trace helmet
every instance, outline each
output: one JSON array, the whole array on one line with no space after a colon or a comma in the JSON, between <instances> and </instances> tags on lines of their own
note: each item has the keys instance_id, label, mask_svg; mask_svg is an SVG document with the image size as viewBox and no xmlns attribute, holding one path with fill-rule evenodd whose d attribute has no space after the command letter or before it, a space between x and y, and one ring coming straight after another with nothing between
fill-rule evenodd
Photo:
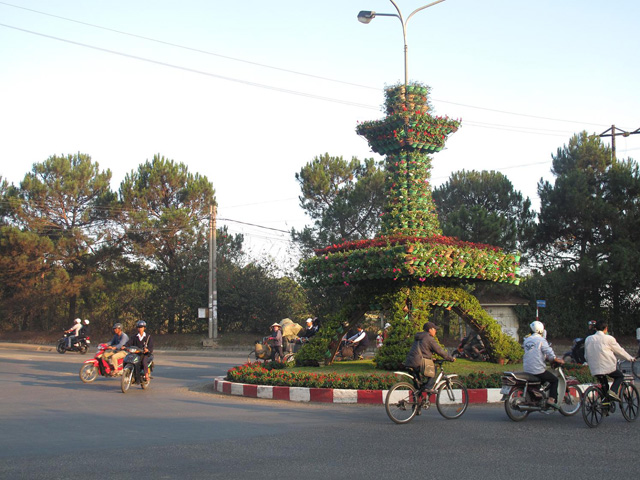
<instances>
[{"instance_id":1,"label":"helmet","mask_svg":"<svg viewBox=\"0 0 640 480\"><path fill-rule=\"evenodd\" d=\"M311 323L311 324L313 323L313 319L311 318L307 318L306 321L306 323Z\"/></svg>"},{"instance_id":2,"label":"helmet","mask_svg":"<svg viewBox=\"0 0 640 480\"><path fill-rule=\"evenodd\" d=\"M75 321L76 324L79 324L83 321L79 318L76 318Z\"/></svg>"},{"instance_id":3,"label":"helmet","mask_svg":"<svg viewBox=\"0 0 640 480\"><path fill-rule=\"evenodd\" d=\"M596 323L596 321L594 320L592 320L588 322L588 326L591 327L595 327Z\"/></svg>"},{"instance_id":4,"label":"helmet","mask_svg":"<svg viewBox=\"0 0 640 480\"><path fill-rule=\"evenodd\" d=\"M112 328L115 330L116 329L120 329L122 330L123 328L121 323L115 323Z\"/></svg>"},{"instance_id":5,"label":"helmet","mask_svg":"<svg viewBox=\"0 0 640 480\"><path fill-rule=\"evenodd\" d=\"M530 324L530 328L533 333L542 334L544 330L544 326L542 322L538 321L535 321Z\"/></svg>"},{"instance_id":6,"label":"helmet","mask_svg":"<svg viewBox=\"0 0 640 480\"><path fill-rule=\"evenodd\" d=\"M384 328L386 329L392 326L391 325L391 324L387 322L386 324L385 322Z\"/></svg>"},{"instance_id":7,"label":"helmet","mask_svg":"<svg viewBox=\"0 0 640 480\"><path fill-rule=\"evenodd\" d=\"M277 326L278 327L280 327L280 324L278 323L273 323L270 328L273 328Z\"/></svg>"},{"instance_id":8,"label":"helmet","mask_svg":"<svg viewBox=\"0 0 640 480\"><path fill-rule=\"evenodd\" d=\"M90 323L91 322L87 319L84 320L85 325L89 325Z\"/></svg>"},{"instance_id":9,"label":"helmet","mask_svg":"<svg viewBox=\"0 0 640 480\"><path fill-rule=\"evenodd\" d=\"M136 324L137 329L139 327L146 327L146 325L147 325L145 321L140 320L140 322L139 320Z\"/></svg>"}]
</instances>

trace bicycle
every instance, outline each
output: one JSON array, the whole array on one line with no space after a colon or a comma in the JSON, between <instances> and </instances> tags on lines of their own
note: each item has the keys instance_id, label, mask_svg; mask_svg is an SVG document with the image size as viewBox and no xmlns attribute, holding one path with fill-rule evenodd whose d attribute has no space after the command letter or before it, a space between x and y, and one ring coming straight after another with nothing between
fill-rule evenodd
<instances>
[{"instance_id":1,"label":"bicycle","mask_svg":"<svg viewBox=\"0 0 640 480\"><path fill-rule=\"evenodd\" d=\"M249 353L247 359L247 363L252 363L261 361L265 362L271 359L272 348L268 343L268 337L264 337L262 342L256 341L253 349ZM296 347L290 342L286 342L287 346L285 347L284 356L282 360L283 363L295 362L295 355Z\"/></svg>"},{"instance_id":2,"label":"bicycle","mask_svg":"<svg viewBox=\"0 0 640 480\"><path fill-rule=\"evenodd\" d=\"M409 368L409 372L393 372L397 375L407 377L408 381L401 381L395 384L388 390L385 401L385 409L390 419L394 422L400 424L409 423L416 415L420 415L422 410L430 407L432 402L431 397L435 394L435 402L439 413L446 419L457 419L464 414L468 406L469 398L466 386L459 380L455 378L458 374L446 374L443 367L444 360L433 360L437 367L437 374L432 392L426 389L426 382L422 382L419 370Z\"/></svg>"},{"instance_id":3,"label":"bicycle","mask_svg":"<svg viewBox=\"0 0 640 480\"><path fill-rule=\"evenodd\" d=\"M626 375L621 385L619 395L620 401L609 399L605 395L601 384L595 384L588 387L584 394L582 406L582 415L585 422L590 428L595 428L602 422L603 418L611 414L615 413L617 401L620 405L620 409L623 416L626 421L631 422L635 421L638 416L640 405L640 395L638 389L633 383L632 377ZM637 370L634 369L634 376L637 376Z\"/></svg>"}]
</instances>

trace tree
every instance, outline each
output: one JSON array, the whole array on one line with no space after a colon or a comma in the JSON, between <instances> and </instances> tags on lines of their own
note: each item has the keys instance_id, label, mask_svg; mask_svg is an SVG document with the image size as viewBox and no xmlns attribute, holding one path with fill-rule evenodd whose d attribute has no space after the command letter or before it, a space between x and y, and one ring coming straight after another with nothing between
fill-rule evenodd
<instances>
[{"instance_id":1,"label":"tree","mask_svg":"<svg viewBox=\"0 0 640 480\"><path fill-rule=\"evenodd\" d=\"M507 250L524 250L525 244L533 233L535 228L535 214L531 209L531 202L529 198L523 199L522 194L514 190L513 185L503 174L493 171L462 171L452 173L448 181L440 187L434 189L433 197L437 207L442 230L445 235L457 237L462 240L499 246Z\"/></svg>"},{"instance_id":2,"label":"tree","mask_svg":"<svg viewBox=\"0 0 640 480\"><path fill-rule=\"evenodd\" d=\"M312 249L322 247L345 240L355 240L373 237L379 228L382 209L384 201L384 183L385 175L381 164L370 158L360 162L355 156L348 162L341 157L332 157L327 153L306 164L295 176L301 188L300 204L304 211L314 222L312 226L305 226L301 231L291 230L292 239L299 244L305 253L311 253Z\"/></svg>"},{"instance_id":3,"label":"tree","mask_svg":"<svg viewBox=\"0 0 640 480\"><path fill-rule=\"evenodd\" d=\"M575 136L554 156L552 173L556 176L555 183L539 181L538 188L541 201L540 220L535 238L539 254L536 260L542 271L563 270L574 274L573 295L577 299L576 304L584 306L582 312L574 311L575 316L596 312L608 314L610 323L617 322L622 334L630 331L637 316L638 268L640 264L640 209L640 176L637 164L631 160L621 161L611 158L611 150L596 137L583 132Z\"/></svg>"},{"instance_id":4,"label":"tree","mask_svg":"<svg viewBox=\"0 0 640 480\"><path fill-rule=\"evenodd\" d=\"M112 253L108 246L110 232L109 225L112 218L112 207L115 196L109 186L111 175L109 170L100 172L98 163L94 163L88 155L79 153L75 155L53 156L42 163L34 164L32 171L25 176L18 189L11 189L5 197L10 203L10 225L26 233L22 235L14 234L10 241L14 248L21 249L17 245L21 244L26 255L33 254L31 265L32 273L38 273L37 264L43 265L53 274L49 276L49 294L63 296L67 301L67 316L69 320L76 316L78 298L100 282L99 270L101 265L109 259ZM36 240L33 235L48 239L52 245L50 249L46 244ZM44 248L35 247L39 242Z\"/></svg>"},{"instance_id":5,"label":"tree","mask_svg":"<svg viewBox=\"0 0 640 480\"><path fill-rule=\"evenodd\" d=\"M189 173L186 165L155 155L152 160L139 166L137 171L127 174L120 187L119 191L122 211L120 221L125 231L130 254L142 262L146 262L151 266L153 283L158 287L155 291L155 320L160 322L159 329L165 326L168 332L173 333L188 321L202 302L193 299L194 279L198 279L197 290L206 292L206 277L198 276L196 270L205 271L208 258L206 251L208 229L205 222L209 218L210 207L214 202L214 189L206 177Z\"/></svg>"}]
</instances>

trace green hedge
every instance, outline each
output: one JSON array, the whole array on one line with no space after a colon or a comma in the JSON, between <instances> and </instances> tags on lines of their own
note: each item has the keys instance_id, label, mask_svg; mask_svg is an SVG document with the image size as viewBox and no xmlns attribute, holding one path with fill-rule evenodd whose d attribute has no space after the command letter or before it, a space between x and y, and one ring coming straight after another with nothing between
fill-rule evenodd
<instances>
[{"instance_id":1,"label":"green hedge","mask_svg":"<svg viewBox=\"0 0 640 480\"><path fill-rule=\"evenodd\" d=\"M284 370L285 364L269 364L251 363L234 367L227 372L226 380L234 382L250 384L315 388L328 388L374 390L386 390L399 380L394 374L371 374L367 375L295 372ZM489 388L500 388L502 373L487 373L480 371L459 377L468 389ZM596 382L586 366L567 364L564 369L567 376L573 376L582 384Z\"/></svg>"}]
</instances>

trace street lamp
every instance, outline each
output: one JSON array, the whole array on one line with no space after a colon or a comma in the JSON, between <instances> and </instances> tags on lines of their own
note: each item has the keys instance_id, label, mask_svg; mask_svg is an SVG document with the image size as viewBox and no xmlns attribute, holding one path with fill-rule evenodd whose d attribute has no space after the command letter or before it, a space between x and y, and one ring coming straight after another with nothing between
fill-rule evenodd
<instances>
[{"instance_id":1,"label":"street lamp","mask_svg":"<svg viewBox=\"0 0 640 480\"><path fill-rule=\"evenodd\" d=\"M418 12L434 5L441 3L446 0L438 0L424 6L420 7L415 10L407 17L406 22L403 18L400 10L394 0L390 0L397 11L397 14L379 13L372 11L360 11L358 15L358 20L362 23L367 24L371 22L371 20L378 16L382 16L395 17L399 19L402 25L404 44L404 59L405 89L408 83L408 58L407 53L408 49L407 44L406 30L408 21Z\"/></svg>"}]
</instances>

